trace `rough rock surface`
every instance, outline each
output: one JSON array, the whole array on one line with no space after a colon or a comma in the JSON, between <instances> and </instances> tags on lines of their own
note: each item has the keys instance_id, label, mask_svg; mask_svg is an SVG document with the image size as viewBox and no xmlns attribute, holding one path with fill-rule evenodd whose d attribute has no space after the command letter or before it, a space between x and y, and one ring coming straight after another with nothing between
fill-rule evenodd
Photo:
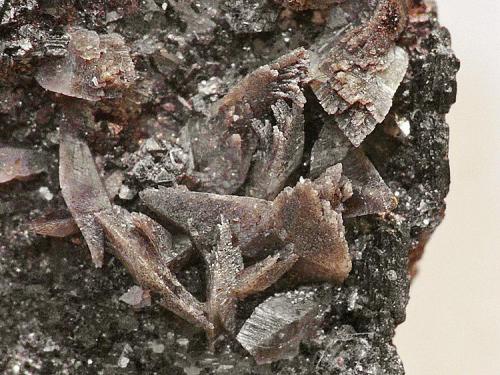
<instances>
[{"instance_id":1,"label":"rough rock surface","mask_svg":"<svg viewBox=\"0 0 500 375\"><path fill-rule=\"evenodd\" d=\"M195 2L178 0L74 1L0 0L0 146L32 151L47 158L31 177L0 182L0 373L10 374L232 374L404 374L404 369L392 341L396 326L404 321L413 259L443 217L449 181L447 112L455 100L458 62L450 48L449 32L438 24L433 1L413 0L405 30L398 36L397 45L408 53L408 70L396 92L389 113L360 146L398 201L397 208L388 214L343 218L353 268L344 283L321 290L328 305L315 336L299 345L296 357L258 366L253 358L235 341L224 341L214 353L208 351L204 332L161 308L156 302L136 311L120 299L135 283L115 257L105 255L103 269L94 269L85 239L78 233L64 239L38 236L29 224L52 210L66 209L59 181L59 127L62 108L83 104L92 115L80 125L101 178L117 187L106 187L114 202L131 211L148 212L137 194L146 188L171 187L178 182L196 190L186 123L208 118L210 109L249 73L300 47L318 49L318 42L345 29L346 24L364 22L377 2L365 0L325 1L328 6L301 6L320 2L296 2L299 6L285 7L285 1L241 1L203 0ZM46 91L39 83L48 71L58 71L59 64L69 76L73 67L89 62L74 60L71 38L77 30L86 30L95 39L114 39L93 51L78 50L79 57L93 57L84 75L67 82L84 82L83 101L63 94L76 92L63 82L65 90ZM310 157L323 126L338 121L323 111L312 90L305 90L304 121L305 137L302 163L289 177L296 182L299 176L308 177ZM206 283L204 263L194 260L175 271L177 278L195 298L202 298ZM279 284L239 304L236 319L240 323L283 286ZM96 54L97 49L119 44L119 53ZM110 178L121 173L123 178Z\"/></svg>"}]
</instances>

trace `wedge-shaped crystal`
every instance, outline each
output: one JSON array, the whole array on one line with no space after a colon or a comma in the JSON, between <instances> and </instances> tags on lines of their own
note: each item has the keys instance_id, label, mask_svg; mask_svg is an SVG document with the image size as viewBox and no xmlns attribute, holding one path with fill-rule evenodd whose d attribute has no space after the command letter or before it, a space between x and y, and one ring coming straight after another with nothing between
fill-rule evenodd
<instances>
[{"instance_id":1,"label":"wedge-shaped crystal","mask_svg":"<svg viewBox=\"0 0 500 375\"><path fill-rule=\"evenodd\" d=\"M325 115L323 118L323 125L319 134L318 138L314 144L311 152L310 165L310 176L314 178L318 176L322 173L329 167L335 164L340 163L350 150L354 148L352 144L342 131L339 128L336 122L335 116L329 115Z\"/></svg>"},{"instance_id":2,"label":"wedge-shaped crystal","mask_svg":"<svg viewBox=\"0 0 500 375\"><path fill-rule=\"evenodd\" d=\"M237 276L243 268L243 259L239 247L233 244L233 238L228 221L222 215L218 227L219 237L216 245L211 252L204 252L204 256L208 271L208 276L207 307L209 320L214 326L214 331L209 334L209 341L213 342L217 335L223 330L230 333L235 333L236 325L236 304L237 300L232 292L236 284Z\"/></svg>"},{"instance_id":3,"label":"wedge-shaped crystal","mask_svg":"<svg viewBox=\"0 0 500 375\"><path fill-rule=\"evenodd\" d=\"M126 45L123 37L115 33L107 34L98 34L94 31L83 29L78 29L69 33L70 40L66 56L59 59L51 59L41 66L36 76L38 83L44 88L51 91L69 96L95 101L105 98L111 98L120 96L122 91L130 86L136 77L134 66L129 49Z\"/></svg>"},{"instance_id":4,"label":"wedge-shaped crystal","mask_svg":"<svg viewBox=\"0 0 500 375\"><path fill-rule=\"evenodd\" d=\"M294 105L302 109L306 100L300 88L306 80L308 63L308 55L304 49L298 49L286 55L267 65L261 67L249 74L212 108L212 113L206 120L198 121L192 121L189 125L189 130L195 166L198 172L194 175L199 181L201 190L223 194L234 193L245 181L253 156L258 144L258 138L255 130L263 125L265 120L274 121L272 108L279 100L283 100L290 106Z\"/></svg>"},{"instance_id":5,"label":"wedge-shaped crystal","mask_svg":"<svg viewBox=\"0 0 500 375\"><path fill-rule=\"evenodd\" d=\"M238 276L236 284L234 288L233 294L240 299L243 299L251 295L265 290L271 286L287 272L289 271L298 260L299 256L289 251L272 255L257 263L244 269Z\"/></svg>"},{"instance_id":6,"label":"wedge-shaped crystal","mask_svg":"<svg viewBox=\"0 0 500 375\"><path fill-rule=\"evenodd\" d=\"M397 204L397 200L390 189L385 183L374 166L361 150L352 150L342 161L344 172L351 182L353 194L351 198L345 202L345 208L344 216L351 217L380 213L384 213L393 210Z\"/></svg>"},{"instance_id":7,"label":"wedge-shaped crystal","mask_svg":"<svg viewBox=\"0 0 500 375\"><path fill-rule=\"evenodd\" d=\"M141 192L140 196L144 203L154 212L164 218L171 224L190 234L196 246L200 249L211 249L217 242L219 234L217 228L222 214L227 219L234 233L237 237L241 248L247 247L250 243L256 239L258 227L262 221L262 215L267 212L271 202L255 198L195 192L190 191L183 187L171 188L147 189Z\"/></svg>"},{"instance_id":8,"label":"wedge-shaped crystal","mask_svg":"<svg viewBox=\"0 0 500 375\"><path fill-rule=\"evenodd\" d=\"M312 80L311 86L321 104L327 113L337 116L338 126L355 146L359 146L366 136L371 133L377 124L383 121L392 104L392 99L407 70L408 62L408 55L405 50L395 45L395 41L406 24L407 20L407 5L405 0L384 0L379 2L372 18L361 26L349 29L342 36L337 39L329 53L324 57L318 58L316 63L311 69Z\"/></svg>"},{"instance_id":9,"label":"wedge-shaped crystal","mask_svg":"<svg viewBox=\"0 0 500 375\"><path fill-rule=\"evenodd\" d=\"M59 180L63 197L67 206L84 237L88 246L94 263L96 267L102 267L104 252L104 235L101 227L96 221L95 217L96 213L111 209L111 204L103 183L99 175L89 148L81 135L78 126L80 122L77 113L66 113L65 118L60 124L59 169Z\"/></svg>"},{"instance_id":10,"label":"wedge-shaped crystal","mask_svg":"<svg viewBox=\"0 0 500 375\"><path fill-rule=\"evenodd\" d=\"M67 210L58 210L56 211L49 212L31 222L30 225L31 229L38 234L53 237L66 237L78 233L79 229L75 221L71 215Z\"/></svg>"},{"instance_id":11,"label":"wedge-shaped crystal","mask_svg":"<svg viewBox=\"0 0 500 375\"><path fill-rule=\"evenodd\" d=\"M304 288L300 290L276 295L267 299L255 309L250 318L246 321L238 334L237 339L246 350L253 355L258 364L270 363L279 360L292 358L298 354L300 344L303 340L313 337L316 333L322 314L321 304L316 299L316 294L313 288Z\"/></svg>"},{"instance_id":12,"label":"wedge-shaped crystal","mask_svg":"<svg viewBox=\"0 0 500 375\"><path fill-rule=\"evenodd\" d=\"M344 231L342 216L337 207L331 206L333 202L322 198L321 193L332 197L337 195L334 191L328 192L321 192L314 183L308 180L301 181L293 188L285 188L273 202L272 213L267 226L274 229L278 234L283 243L293 245L293 251L300 257L294 267L294 272L300 275L301 280L341 282L347 277L351 268L351 263Z\"/></svg>"},{"instance_id":13,"label":"wedge-shaped crystal","mask_svg":"<svg viewBox=\"0 0 500 375\"><path fill-rule=\"evenodd\" d=\"M177 315L197 326L206 330L213 328L205 316L205 306L187 291L170 270L164 256L160 254L155 246L147 237L142 235L144 227L150 224L140 223L143 229L138 230L130 213L124 209L116 206L112 209L96 213L97 220L104 230L112 246L112 252L121 262L140 286L159 294L162 298L162 305Z\"/></svg>"},{"instance_id":14,"label":"wedge-shaped crystal","mask_svg":"<svg viewBox=\"0 0 500 375\"><path fill-rule=\"evenodd\" d=\"M294 104L290 106L283 100L278 100L275 104L271 106L276 121L276 125L272 126L269 121L262 125L258 131L260 140L260 145L254 157L254 162L250 171L246 189L247 195L259 198L268 199L274 199L278 193L282 190L293 171L300 165L304 147L304 118L302 112L302 108Z\"/></svg>"},{"instance_id":15,"label":"wedge-shaped crystal","mask_svg":"<svg viewBox=\"0 0 500 375\"><path fill-rule=\"evenodd\" d=\"M376 72L368 72L362 69L354 68L349 71L338 71L331 79L321 83L317 82L313 85L316 94L322 105L328 113L337 115L338 126L355 146L359 146L366 136L372 132L376 125L384 120L392 104L392 99L400 83L404 77L408 64L408 55L401 47L394 47L383 57L383 61Z\"/></svg>"}]
</instances>

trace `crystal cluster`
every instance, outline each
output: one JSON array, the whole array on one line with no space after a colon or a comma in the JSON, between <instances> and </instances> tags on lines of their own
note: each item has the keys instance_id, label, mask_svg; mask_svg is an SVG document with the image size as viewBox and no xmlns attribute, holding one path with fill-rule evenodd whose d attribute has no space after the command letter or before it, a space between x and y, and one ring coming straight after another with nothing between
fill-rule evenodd
<instances>
[{"instance_id":1,"label":"crystal cluster","mask_svg":"<svg viewBox=\"0 0 500 375\"><path fill-rule=\"evenodd\" d=\"M185 373L252 373L254 360L262 373L297 374L314 373L398 373L402 369L391 342L394 327L403 320L408 290L408 263L441 219L447 178L445 114L454 99L453 77L458 67L445 32L438 27L432 4L421 1L393 0L365 1L350 0L200 1L127 1L127 6L91 0L84 11L67 2L57 11L48 4L6 4L0 11L2 26L12 34L10 41L1 41L0 53L9 58L13 74L2 74L0 115L14 136L1 135L0 156L0 189L6 189L29 178L36 182L48 176L55 206L41 208L26 221L28 241L43 241L39 235L69 239L86 247L103 281L118 259L136 284L118 299L136 309L153 309L152 300L164 308L177 340L172 345L172 368L182 367ZM119 368L131 366L135 348L128 343L113 349ZM19 125L23 121L36 124L36 151L26 147L31 134ZM33 20L49 15L55 27L47 28ZM32 116L15 110L22 97ZM430 99L415 92L424 81ZM367 339L352 338L368 329ZM297 370L287 373L287 362ZM428 163L437 164L432 175ZM414 156L425 154L420 162Z\"/></svg>"},{"instance_id":2,"label":"crystal cluster","mask_svg":"<svg viewBox=\"0 0 500 375\"><path fill-rule=\"evenodd\" d=\"M140 286L158 294L164 307L206 331L212 348L221 334L236 335L239 324L236 314L238 300L266 290L289 271L296 283L319 282L342 283L352 269L342 217L387 213L394 208L395 198L363 151L356 148L389 111L394 93L403 77L409 61L406 52L393 44L408 20L407 7L397 1L381 1L369 21L332 39L330 49L319 53L313 44L314 64L305 49L297 49L250 73L210 108L206 118L188 123L187 128L193 167L183 173L193 191L182 184L169 188L144 190L139 196L150 210L190 236L196 249L206 263L207 277L206 303L199 301L177 280L169 265L177 259L173 254L172 235L150 217L113 206L104 184L101 180L83 133L86 108L76 109L80 104L69 105L60 118L59 178L63 197L90 250L94 264L102 268L106 237L110 243L110 250L124 265ZM89 100L96 100L104 96L104 87L99 87L99 81L114 89L126 89L135 74L128 52L119 36L79 30L71 34L67 57L52 73L53 65L43 65L38 74L38 82L46 89ZM297 351L298 342L308 335L295 328L296 324L312 329L308 320L320 308L312 302L275 325L253 322L281 309L288 310L277 296L264 301L241 329L236 338L262 363L283 358ZM305 135L303 110L307 102L303 90L311 87L319 102L335 122L325 126L338 127L337 139L347 138L345 154L335 166L333 158L324 158L314 172L321 172L314 180L301 178L292 187L293 175L303 161ZM310 159L332 148L320 139L311 152ZM248 333L253 323L263 332ZM93 88L88 78L93 75L99 76ZM276 350L285 344L295 349ZM254 264L245 268L244 257ZM233 195L239 191L245 192L245 196ZM260 347L269 349L267 357Z\"/></svg>"}]
</instances>

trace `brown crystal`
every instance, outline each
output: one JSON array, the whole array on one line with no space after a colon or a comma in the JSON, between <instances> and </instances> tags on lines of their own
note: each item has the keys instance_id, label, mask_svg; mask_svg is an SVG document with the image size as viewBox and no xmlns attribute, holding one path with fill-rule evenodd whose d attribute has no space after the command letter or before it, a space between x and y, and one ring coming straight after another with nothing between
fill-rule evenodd
<instances>
[{"instance_id":1,"label":"brown crystal","mask_svg":"<svg viewBox=\"0 0 500 375\"><path fill-rule=\"evenodd\" d=\"M96 221L94 214L111 209L111 204L103 183L97 171L95 163L88 146L80 133L84 115L76 111L66 111L60 124L59 169L59 178L62 194L68 208L81 231L89 248L95 267L102 267L104 252L104 235L101 227Z\"/></svg>"},{"instance_id":2,"label":"brown crystal","mask_svg":"<svg viewBox=\"0 0 500 375\"><path fill-rule=\"evenodd\" d=\"M190 235L198 249L211 249L217 242L218 237L217 224L219 225L221 214L227 219L232 227L242 251L251 242L255 240L257 228L262 219L263 214L268 210L270 202L254 198L188 191L185 187L171 188L147 189L140 193L140 197L150 210L163 217L166 221Z\"/></svg>"},{"instance_id":3,"label":"brown crystal","mask_svg":"<svg viewBox=\"0 0 500 375\"><path fill-rule=\"evenodd\" d=\"M395 46L395 41L406 24L407 20L407 5L405 0L384 0L379 2L371 19L363 25L349 29L335 41L332 48L326 56L318 59L318 63L311 68L312 76L311 86L321 104L327 113L337 116L338 126L355 146L359 146L366 136L372 132L376 124L382 122L392 105L392 98L397 88L405 75L408 64L408 56L405 50L400 47Z\"/></svg>"},{"instance_id":4,"label":"brown crystal","mask_svg":"<svg viewBox=\"0 0 500 375\"><path fill-rule=\"evenodd\" d=\"M234 288L233 294L240 299L243 299L253 294L264 291L271 286L287 272L289 271L298 260L299 256L290 251L287 251L275 254L269 256L263 260L256 263L246 268L239 273L236 284Z\"/></svg>"},{"instance_id":5,"label":"brown crystal","mask_svg":"<svg viewBox=\"0 0 500 375\"><path fill-rule=\"evenodd\" d=\"M79 229L71 214L66 210L58 210L49 212L41 217L34 220L29 224L32 230L41 235L53 237L66 237L78 233Z\"/></svg>"},{"instance_id":6,"label":"brown crystal","mask_svg":"<svg viewBox=\"0 0 500 375\"><path fill-rule=\"evenodd\" d=\"M167 266L174 258L171 253L173 246L173 241L172 236L168 230L149 217L141 213L133 212L131 215L131 220L136 228L148 241L152 245L152 249L158 258L162 258Z\"/></svg>"},{"instance_id":7,"label":"brown crystal","mask_svg":"<svg viewBox=\"0 0 500 375\"><path fill-rule=\"evenodd\" d=\"M278 234L283 243L293 245L293 251L300 257L293 269L298 274L302 280L341 282L347 277L351 268L351 262L348 251L348 246L344 236L344 228L341 214L338 210L338 206L332 206L333 202L323 198L314 183L308 180L300 182L293 188L285 188L273 202L273 208L269 226L273 228ZM332 190L330 194L336 194Z\"/></svg>"},{"instance_id":8,"label":"brown crystal","mask_svg":"<svg viewBox=\"0 0 500 375\"><path fill-rule=\"evenodd\" d=\"M259 123L258 131L260 140L258 149L254 157L254 161L251 169L249 173L246 190L246 195L270 200L275 198L277 194L281 191L292 173L301 163L304 145L304 118L302 112L302 108L294 104L290 106L283 100L278 100L275 105L271 106L276 121L276 125L272 126L269 122Z\"/></svg>"},{"instance_id":9,"label":"brown crystal","mask_svg":"<svg viewBox=\"0 0 500 375\"><path fill-rule=\"evenodd\" d=\"M44 88L51 91L73 97L94 101L104 98L111 98L120 96L122 91L128 88L135 79L136 75L129 48L125 44L123 37L118 34L98 34L94 31L83 29L76 29L69 33L70 40L66 56L59 59L52 59L41 66L36 76L38 83Z\"/></svg>"},{"instance_id":10,"label":"brown crystal","mask_svg":"<svg viewBox=\"0 0 500 375\"><path fill-rule=\"evenodd\" d=\"M207 320L205 314L205 306L187 291L168 268L168 264L152 243L138 232L131 215L125 209L115 206L114 209L99 212L95 215L99 223L103 228L112 246L112 252L123 264L139 285L154 292L159 294L162 298L161 304L171 311L195 325L207 330L212 329L212 325Z\"/></svg>"},{"instance_id":11,"label":"brown crystal","mask_svg":"<svg viewBox=\"0 0 500 375\"><path fill-rule=\"evenodd\" d=\"M343 193L340 183L340 165L327 170L321 180L328 179L330 184L316 184L308 180L301 181L293 188L286 188L271 202L256 198L220 195L207 193L191 192L182 188L148 189L141 193L141 198L149 208L169 221L189 233L200 248L209 248L217 242L214 230L222 214L229 222L243 254L249 256L259 256L265 253L266 247L280 247L291 246L293 251L300 257L295 267L304 279L311 280L343 281L349 272L351 265L342 222L340 197ZM333 180L330 175L339 175Z\"/></svg>"},{"instance_id":12,"label":"brown crystal","mask_svg":"<svg viewBox=\"0 0 500 375\"><path fill-rule=\"evenodd\" d=\"M191 142L195 165L198 172L194 174L201 186L201 190L223 194L230 194L235 192L244 182L251 164L252 157L258 145L255 129L264 126L264 121L273 119L272 106L279 100L285 101L290 105L294 105L301 109L306 101L300 89L306 78L308 55L304 49L299 49L281 57L274 62L259 68L248 75L211 109L211 116L202 121L192 121L189 126Z\"/></svg>"}]
</instances>

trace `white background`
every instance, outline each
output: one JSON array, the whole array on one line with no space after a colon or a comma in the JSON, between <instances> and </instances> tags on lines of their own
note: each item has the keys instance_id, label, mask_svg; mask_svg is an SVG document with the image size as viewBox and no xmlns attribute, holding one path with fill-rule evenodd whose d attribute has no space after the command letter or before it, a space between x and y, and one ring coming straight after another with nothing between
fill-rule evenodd
<instances>
[{"instance_id":1,"label":"white background","mask_svg":"<svg viewBox=\"0 0 500 375\"><path fill-rule=\"evenodd\" d=\"M500 0L438 0L441 23L451 31L454 49L462 64L458 77L458 100L448 116L451 133L450 155L452 183L445 220L428 245L417 278L413 283L406 322L397 329L395 341L409 375L496 375L500 374L500 186L500 57Z\"/></svg>"}]
</instances>

